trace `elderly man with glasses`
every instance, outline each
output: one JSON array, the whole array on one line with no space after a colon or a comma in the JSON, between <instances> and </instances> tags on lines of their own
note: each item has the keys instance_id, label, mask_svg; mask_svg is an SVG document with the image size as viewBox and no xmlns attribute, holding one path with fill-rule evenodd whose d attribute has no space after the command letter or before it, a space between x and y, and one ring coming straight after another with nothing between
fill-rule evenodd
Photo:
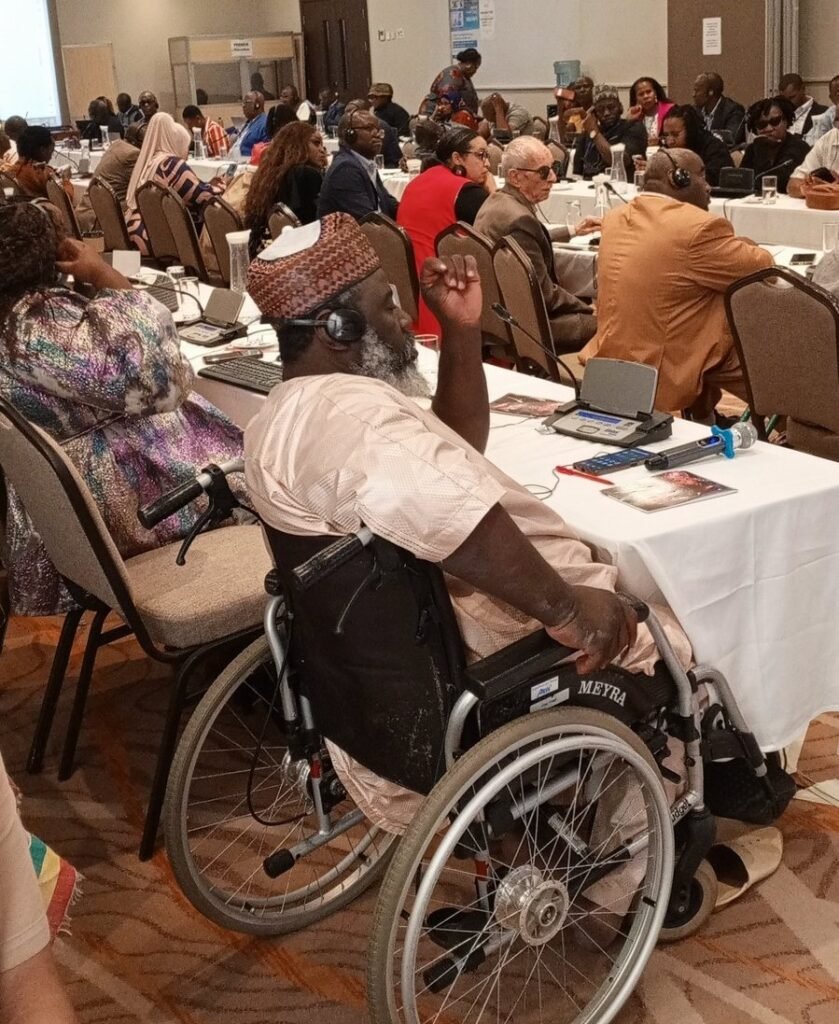
<instances>
[{"instance_id":1,"label":"elderly man with glasses","mask_svg":"<svg viewBox=\"0 0 839 1024\"><path fill-rule=\"evenodd\" d=\"M543 143L532 137L522 136L509 144L504 152L501 168L506 184L487 199L479 211L474 224L476 230L494 242L505 237L514 239L530 258L547 308L554 345L558 353L578 351L596 333L597 325L591 307L564 289L557 276L552 245L553 241L568 241L572 234L586 234L598 229L601 222L596 218L586 218L572 231L564 227L552 227L549 231L539 218L537 206L547 199L556 180L552 154Z\"/></svg>"}]
</instances>

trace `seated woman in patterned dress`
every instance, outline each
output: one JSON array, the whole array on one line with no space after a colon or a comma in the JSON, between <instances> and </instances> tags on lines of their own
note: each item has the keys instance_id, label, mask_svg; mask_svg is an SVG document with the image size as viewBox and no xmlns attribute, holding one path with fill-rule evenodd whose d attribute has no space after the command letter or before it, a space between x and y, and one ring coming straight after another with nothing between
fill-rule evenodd
<instances>
[{"instance_id":1,"label":"seated woman in patterned dress","mask_svg":"<svg viewBox=\"0 0 839 1024\"><path fill-rule=\"evenodd\" d=\"M150 255L147 231L137 206L136 194L140 187L148 181L153 181L176 192L190 212L199 234L202 226L204 204L223 191L223 185L201 182L187 162L191 138L186 128L177 124L169 114L159 112L152 117L147 128L140 154L129 182L126 199L126 222L130 239L143 255Z\"/></svg>"},{"instance_id":2,"label":"seated woman in patterned dress","mask_svg":"<svg viewBox=\"0 0 839 1024\"><path fill-rule=\"evenodd\" d=\"M180 353L179 339L169 310L146 293L130 289L128 281L82 243L60 238L50 216L32 203L0 206L0 395L30 420L59 441L85 481L121 554L128 557L184 537L198 515L193 505L148 532L137 521L137 510L209 462L241 457L242 434L221 412L191 390L194 377L189 361ZM43 615L69 609L71 602L14 492L8 491L3 559L9 571L9 588L13 614ZM60 285L61 272L98 290L90 300Z\"/></svg>"}]
</instances>

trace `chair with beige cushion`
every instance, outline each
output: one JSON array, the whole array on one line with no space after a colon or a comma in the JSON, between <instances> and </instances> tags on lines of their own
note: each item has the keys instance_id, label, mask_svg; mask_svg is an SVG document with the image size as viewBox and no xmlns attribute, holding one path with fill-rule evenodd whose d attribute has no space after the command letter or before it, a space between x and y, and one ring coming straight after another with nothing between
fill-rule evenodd
<instances>
[{"instance_id":1,"label":"chair with beige cushion","mask_svg":"<svg viewBox=\"0 0 839 1024\"><path fill-rule=\"evenodd\" d=\"M203 282L209 282L210 278L200 246L198 234L190 212L176 193L168 188L162 198L162 209L176 245L178 260L188 273L192 272Z\"/></svg>"},{"instance_id":2,"label":"chair with beige cushion","mask_svg":"<svg viewBox=\"0 0 839 1024\"><path fill-rule=\"evenodd\" d=\"M146 230L150 254L158 264L164 266L179 262L178 250L176 242L163 210L163 198L168 190L152 181L147 181L137 190L136 197L137 207Z\"/></svg>"},{"instance_id":3,"label":"chair with beige cushion","mask_svg":"<svg viewBox=\"0 0 839 1024\"><path fill-rule=\"evenodd\" d=\"M302 226L300 220L288 206L278 201L274 206L269 216L268 222L269 232L273 240L287 227L292 227L294 228Z\"/></svg>"},{"instance_id":4,"label":"chair with beige cushion","mask_svg":"<svg viewBox=\"0 0 839 1024\"><path fill-rule=\"evenodd\" d=\"M568 150L556 142L552 141L546 144L553 159L554 163L559 165L558 178L564 177L567 173L570 160L570 154Z\"/></svg>"},{"instance_id":5,"label":"chair with beige cushion","mask_svg":"<svg viewBox=\"0 0 839 1024\"><path fill-rule=\"evenodd\" d=\"M535 114L532 118L532 135L541 141L545 142L547 139L549 130L547 121L543 118Z\"/></svg>"},{"instance_id":6,"label":"chair with beige cushion","mask_svg":"<svg viewBox=\"0 0 839 1024\"><path fill-rule=\"evenodd\" d=\"M99 226L103 232L105 251L130 250L134 247L129 237L123 210L115 191L105 180L94 178L90 183L88 191L89 201Z\"/></svg>"},{"instance_id":7,"label":"chair with beige cushion","mask_svg":"<svg viewBox=\"0 0 839 1024\"><path fill-rule=\"evenodd\" d=\"M491 307L502 300L496 279L493 263L493 247L491 241L468 224L459 222L443 230L436 238L435 247L437 254L442 257L454 255L473 256L477 264L482 291L482 301L481 330L486 354L516 362L516 356L505 325Z\"/></svg>"},{"instance_id":8,"label":"chair with beige cushion","mask_svg":"<svg viewBox=\"0 0 839 1024\"><path fill-rule=\"evenodd\" d=\"M382 214L373 212L364 217L360 224L361 229L376 252L390 283L395 286L399 299L401 308L416 322L419 314L419 283L412 243L406 232L390 218Z\"/></svg>"},{"instance_id":9,"label":"chair with beige cushion","mask_svg":"<svg viewBox=\"0 0 839 1024\"><path fill-rule=\"evenodd\" d=\"M215 197L204 206L204 225L210 240L217 264L219 276L225 287L229 287L230 281L230 258L229 247L226 236L228 233L242 230L244 225L241 217L236 210L220 197Z\"/></svg>"},{"instance_id":10,"label":"chair with beige cushion","mask_svg":"<svg viewBox=\"0 0 839 1024\"><path fill-rule=\"evenodd\" d=\"M11 190L12 194L16 196L22 193L15 177L3 171L0 171L0 193L3 193L5 199L5 190Z\"/></svg>"},{"instance_id":11,"label":"chair with beige cushion","mask_svg":"<svg viewBox=\"0 0 839 1024\"><path fill-rule=\"evenodd\" d=\"M487 147L488 163L492 174L497 176L503 154L503 148L495 142L490 142Z\"/></svg>"},{"instance_id":12,"label":"chair with beige cushion","mask_svg":"<svg viewBox=\"0 0 839 1024\"><path fill-rule=\"evenodd\" d=\"M507 324L510 341L516 352L516 359L518 371L549 378L557 382L572 384L571 373L577 381L582 380L582 368L575 354L562 354L563 367L558 363L559 356L552 358L529 337L526 332L541 340L546 349L553 350L553 342L550 324L544 300L530 258L513 238L501 238L493 249L493 265L503 304L523 329Z\"/></svg>"},{"instance_id":13,"label":"chair with beige cushion","mask_svg":"<svg viewBox=\"0 0 839 1024\"><path fill-rule=\"evenodd\" d=\"M87 650L82 664L61 761L59 778L67 778L71 773L97 648L107 641L102 631L106 615L114 611L126 625L112 632L122 636L131 631L147 656L177 668L159 748L140 850L142 860L152 855L167 780L183 711L206 682L198 671L213 652L234 654L260 631L265 604L264 575L272 567L258 526L245 525L225 527L198 536L183 567L175 564L178 542L125 559L119 553L83 480L60 446L41 430L25 420L10 404L0 398L0 467L8 484L19 495L51 559L78 604L94 613ZM52 715L60 695L63 672L44 693L42 715Z\"/></svg>"},{"instance_id":14,"label":"chair with beige cushion","mask_svg":"<svg viewBox=\"0 0 839 1024\"><path fill-rule=\"evenodd\" d=\"M782 268L765 268L732 285L725 296L726 309L743 372L749 403L759 436L766 438L765 418L775 415L787 416L787 439L790 447L839 462L839 303L830 293L793 272Z\"/></svg>"},{"instance_id":15,"label":"chair with beige cushion","mask_svg":"<svg viewBox=\"0 0 839 1024\"><path fill-rule=\"evenodd\" d=\"M59 211L66 231L69 237L81 241L82 233L71 202L66 192L59 181L50 175L47 179L46 185L47 199Z\"/></svg>"}]
</instances>

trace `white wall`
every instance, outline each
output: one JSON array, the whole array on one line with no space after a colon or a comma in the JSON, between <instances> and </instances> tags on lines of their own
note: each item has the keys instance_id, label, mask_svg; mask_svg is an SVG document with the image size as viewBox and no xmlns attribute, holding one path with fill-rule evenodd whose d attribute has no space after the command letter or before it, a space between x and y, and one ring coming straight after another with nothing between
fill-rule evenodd
<instances>
[{"instance_id":1,"label":"white wall","mask_svg":"<svg viewBox=\"0 0 839 1024\"><path fill-rule=\"evenodd\" d=\"M61 45L113 43L118 88L131 94L135 101L141 90L149 89L157 93L162 109L173 112L173 92L167 40L171 37L204 34L231 34L301 30L298 0L56 0Z\"/></svg>"},{"instance_id":2,"label":"white wall","mask_svg":"<svg viewBox=\"0 0 839 1024\"><path fill-rule=\"evenodd\" d=\"M839 38L839 3L835 0L800 0L800 53L799 72L811 86L811 92L823 101L827 97L829 80L839 72L839 54L836 43Z\"/></svg>"},{"instance_id":3,"label":"white wall","mask_svg":"<svg viewBox=\"0 0 839 1024\"><path fill-rule=\"evenodd\" d=\"M530 69L526 81L531 85L543 83L544 89L510 89L512 82L526 80L511 72L502 59L486 60L474 81L480 96L502 85L506 96L514 96L537 113L551 100L554 82L552 59L581 59L584 71L599 81L626 87L641 74L649 74L666 82L667 53L666 38L667 0L553 0L549 3L532 0L496 0L497 33L492 48L497 55L507 45L523 54L539 35L539 52L550 52L551 56ZM436 73L449 63L448 0L425 0L409 3L402 0L368 0L373 79L392 82L399 102L413 112ZM378 31L392 32L403 31L405 38L379 42ZM535 10L552 12L548 17L532 18ZM509 33L510 25L516 26L514 38ZM519 55L516 64L524 63Z\"/></svg>"}]
</instances>

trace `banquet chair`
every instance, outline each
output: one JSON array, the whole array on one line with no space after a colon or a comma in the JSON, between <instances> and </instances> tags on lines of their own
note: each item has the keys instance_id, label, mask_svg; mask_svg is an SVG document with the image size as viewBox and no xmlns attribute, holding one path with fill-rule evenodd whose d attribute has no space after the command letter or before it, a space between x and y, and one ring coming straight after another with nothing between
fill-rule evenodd
<instances>
[{"instance_id":1,"label":"banquet chair","mask_svg":"<svg viewBox=\"0 0 839 1024\"><path fill-rule=\"evenodd\" d=\"M94 178L90 183L88 192L91 205L99 226L104 233L104 250L110 252L116 250L130 250L134 247L129 237L122 207L116 194L111 186L103 180Z\"/></svg>"},{"instance_id":2,"label":"banquet chair","mask_svg":"<svg viewBox=\"0 0 839 1024\"><path fill-rule=\"evenodd\" d=\"M194 272L202 282L210 282L210 276L200 246L198 234L190 212L176 193L168 188L162 198L162 210L168 224L176 246L179 263L188 271Z\"/></svg>"},{"instance_id":3,"label":"banquet chair","mask_svg":"<svg viewBox=\"0 0 839 1024\"><path fill-rule=\"evenodd\" d=\"M489 162L489 166L492 174L497 176L503 154L502 147L494 142L490 142L487 147L487 151Z\"/></svg>"},{"instance_id":4,"label":"banquet chair","mask_svg":"<svg viewBox=\"0 0 839 1024\"><path fill-rule=\"evenodd\" d=\"M387 216L374 212L361 219L360 226L377 255L390 283L396 288L401 308L416 322L419 314L419 282L413 248L409 237L405 231Z\"/></svg>"},{"instance_id":5,"label":"banquet chair","mask_svg":"<svg viewBox=\"0 0 839 1024\"><path fill-rule=\"evenodd\" d=\"M544 143L548 138L548 124L545 119L539 116L532 116L532 135Z\"/></svg>"},{"instance_id":6,"label":"banquet chair","mask_svg":"<svg viewBox=\"0 0 839 1024\"><path fill-rule=\"evenodd\" d=\"M240 231L244 227L242 219L238 212L220 197L215 197L204 206L204 225L210 240L216 259L221 279L225 287L229 287L230 281L230 258L229 247L226 236L230 232Z\"/></svg>"},{"instance_id":7,"label":"banquet chair","mask_svg":"<svg viewBox=\"0 0 839 1024\"><path fill-rule=\"evenodd\" d=\"M104 644L133 632L143 651L151 658L177 668L159 747L140 849L141 860L152 855L168 776L183 712L203 689L200 669L206 668L209 655L235 653L261 629L264 606L263 578L270 564L260 530L246 525L211 531L196 538L185 567L174 564L180 541L125 559L118 552L90 492L61 446L0 398L0 469L21 499L55 567L81 609L94 612L60 763L59 780L70 777L97 650ZM63 672L52 676L43 698L38 734L45 745L63 682ZM125 624L105 632L105 618L114 611Z\"/></svg>"},{"instance_id":8,"label":"banquet chair","mask_svg":"<svg viewBox=\"0 0 839 1024\"><path fill-rule=\"evenodd\" d=\"M278 201L274 206L269 216L268 222L269 232L273 240L287 227L300 227L301 223L299 219L288 206Z\"/></svg>"},{"instance_id":9,"label":"banquet chair","mask_svg":"<svg viewBox=\"0 0 839 1024\"><path fill-rule=\"evenodd\" d=\"M839 462L839 302L832 294L789 270L773 267L761 270L737 282L728 289L725 298L726 311L743 372L748 400L759 437L766 440L765 418L773 414L787 416L787 438L789 447Z\"/></svg>"},{"instance_id":10,"label":"banquet chair","mask_svg":"<svg viewBox=\"0 0 839 1024\"><path fill-rule=\"evenodd\" d=\"M178 249L170 227L164 213L162 203L166 190L155 182L149 180L137 189L136 198L137 206L146 230L150 254L157 263L164 267L178 261Z\"/></svg>"},{"instance_id":11,"label":"banquet chair","mask_svg":"<svg viewBox=\"0 0 839 1024\"><path fill-rule=\"evenodd\" d=\"M0 171L0 193L5 193L5 190L10 189L12 190L12 194L16 196L21 194L21 191L16 179L11 175L6 172Z\"/></svg>"},{"instance_id":12,"label":"banquet chair","mask_svg":"<svg viewBox=\"0 0 839 1024\"><path fill-rule=\"evenodd\" d=\"M403 155L406 160L415 159L416 145L414 141L410 140L402 144L402 151Z\"/></svg>"},{"instance_id":13,"label":"banquet chair","mask_svg":"<svg viewBox=\"0 0 839 1024\"><path fill-rule=\"evenodd\" d=\"M47 199L59 212L66 231L69 237L78 240L82 240L82 233L71 202L63 187L56 178L48 177L46 184Z\"/></svg>"},{"instance_id":14,"label":"banquet chair","mask_svg":"<svg viewBox=\"0 0 839 1024\"><path fill-rule=\"evenodd\" d=\"M552 333L544 300L530 258L513 238L501 238L493 250L493 266L504 306L525 330L507 323L510 341L516 353L517 369L521 372L548 378L553 381L573 385L570 373L578 381L582 379L582 368L575 354L562 354L561 359L568 369L562 367L527 336L526 331L543 341L546 348L553 349Z\"/></svg>"},{"instance_id":15,"label":"banquet chair","mask_svg":"<svg viewBox=\"0 0 839 1024\"><path fill-rule=\"evenodd\" d=\"M567 173L570 160L570 152L556 142L547 142L547 146L553 158L554 164L558 165L557 174L558 179L564 178Z\"/></svg>"},{"instance_id":16,"label":"banquet chair","mask_svg":"<svg viewBox=\"0 0 839 1024\"><path fill-rule=\"evenodd\" d=\"M468 224L459 222L443 230L435 239L435 249L438 256L443 257L454 255L473 256L477 264L482 293L481 329L485 354L516 363L516 355L505 326L493 309L494 304L501 302L501 296L496 279L492 255L492 242Z\"/></svg>"}]
</instances>

